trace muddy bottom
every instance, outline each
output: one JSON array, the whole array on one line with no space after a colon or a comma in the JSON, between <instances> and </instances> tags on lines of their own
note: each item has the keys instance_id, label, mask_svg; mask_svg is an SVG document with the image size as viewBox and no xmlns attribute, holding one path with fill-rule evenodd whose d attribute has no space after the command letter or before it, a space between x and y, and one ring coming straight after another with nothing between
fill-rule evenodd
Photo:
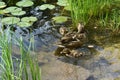
<instances>
[{"instance_id":1,"label":"muddy bottom","mask_svg":"<svg viewBox=\"0 0 120 80\"><path fill-rule=\"evenodd\" d=\"M82 59L77 59L65 57L61 56L62 57L58 57L53 54L55 52L38 52L39 64L42 71L42 80L120 80L120 51L118 46L120 46L120 44L113 44L115 45L104 47L104 49L102 50L97 50L97 54L95 53L97 55L92 56L92 58Z\"/></svg>"}]
</instances>

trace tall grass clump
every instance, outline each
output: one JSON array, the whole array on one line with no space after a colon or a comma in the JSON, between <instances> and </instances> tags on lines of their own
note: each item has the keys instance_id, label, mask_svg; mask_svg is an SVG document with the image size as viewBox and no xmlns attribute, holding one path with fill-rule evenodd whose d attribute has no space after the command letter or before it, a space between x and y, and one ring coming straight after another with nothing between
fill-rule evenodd
<instances>
[{"instance_id":1,"label":"tall grass clump","mask_svg":"<svg viewBox=\"0 0 120 80\"><path fill-rule=\"evenodd\" d=\"M79 23L77 22L83 22L81 23L87 24L92 17L101 17L103 14L105 16L108 12L109 9L107 9L111 7L110 6L112 0L68 0L69 5L71 9L71 14L72 20L75 25Z\"/></svg>"},{"instance_id":2,"label":"tall grass clump","mask_svg":"<svg viewBox=\"0 0 120 80\"><path fill-rule=\"evenodd\" d=\"M0 59L0 80L41 80L40 72L39 67L37 61L33 56L31 57L30 51L30 47L26 48L25 47L23 43L23 42L22 38L18 39L19 38L14 38L13 40L13 33L9 32L11 31L9 30L5 32L1 31L0 36L0 49L1 53L0 54L1 54ZM13 43L12 42L14 41L19 46L20 50L20 58L18 58L14 56L12 56L12 52L13 48L12 50ZM31 47L31 44L30 45Z\"/></svg>"}]
</instances>

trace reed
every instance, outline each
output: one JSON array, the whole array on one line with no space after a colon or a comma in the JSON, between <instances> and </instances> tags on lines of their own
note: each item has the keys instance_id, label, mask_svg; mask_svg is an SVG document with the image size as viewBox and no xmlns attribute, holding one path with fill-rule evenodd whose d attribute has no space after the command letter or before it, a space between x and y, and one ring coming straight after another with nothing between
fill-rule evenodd
<instances>
[{"instance_id":1,"label":"reed","mask_svg":"<svg viewBox=\"0 0 120 80\"><path fill-rule=\"evenodd\" d=\"M30 49L30 45L29 48L26 49L23 43L22 37L21 39L16 38L18 39L14 39L19 46L20 48L21 57L19 58L15 58L17 57L12 56L12 48L13 44L12 43L13 39L12 36L13 38L12 34L14 34L10 32L10 31L9 29L6 33L1 31L0 38L0 47L1 55L0 60L1 58L0 65L0 80L41 80L41 75L39 67L35 56L34 59L32 56L31 58Z\"/></svg>"},{"instance_id":2,"label":"reed","mask_svg":"<svg viewBox=\"0 0 120 80\"><path fill-rule=\"evenodd\" d=\"M114 32L114 30L118 30L120 27L120 18L118 14L119 12L120 6L118 6L120 3L120 1L118 0L113 0L115 1L111 0L68 0L69 5L71 9L71 15L72 21L74 25L74 26L78 26L76 25L80 22L84 24L85 26L88 22L88 24L92 24L90 23L91 21L91 19L95 19L99 21L102 27L103 25L106 28L107 27L113 30ZM97 22L93 23L96 24L96 23Z\"/></svg>"}]
</instances>

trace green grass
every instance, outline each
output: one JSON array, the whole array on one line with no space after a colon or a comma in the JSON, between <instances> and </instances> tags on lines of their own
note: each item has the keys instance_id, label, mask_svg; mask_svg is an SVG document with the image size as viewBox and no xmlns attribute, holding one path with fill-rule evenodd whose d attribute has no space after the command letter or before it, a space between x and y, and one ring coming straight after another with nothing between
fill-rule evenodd
<instances>
[{"instance_id":1,"label":"green grass","mask_svg":"<svg viewBox=\"0 0 120 80\"><path fill-rule=\"evenodd\" d=\"M72 20L74 25L77 26L79 22L83 23L84 25L88 24L92 24L90 23L92 18L93 19L94 19L99 21L100 23L99 25L110 28L113 30L118 30L120 26L120 19L119 15L120 16L119 14L120 10L120 5L119 7L120 1L118 0L68 0L69 5L71 8L71 14ZM93 23L96 24L96 23L97 22Z\"/></svg>"},{"instance_id":2,"label":"green grass","mask_svg":"<svg viewBox=\"0 0 120 80\"><path fill-rule=\"evenodd\" d=\"M102 15L107 13L107 10L105 13L104 9L106 6L106 9L109 8L111 3L110 0L98 0L100 1L96 0L75 0L77 1L73 0L68 0L69 3L71 8L71 15L74 22L72 23L76 23L75 24L79 22L83 22L85 24L88 22L91 17L101 17Z\"/></svg>"},{"instance_id":3,"label":"green grass","mask_svg":"<svg viewBox=\"0 0 120 80\"><path fill-rule=\"evenodd\" d=\"M22 36L19 40L18 38L12 39L13 35L12 37L13 32L12 34L9 30L6 32L2 32L1 30L0 37L0 43L1 55L2 53L0 60L1 58L0 65L0 80L2 79L3 80L41 80L41 75L40 71L36 57L33 57L33 54L31 58L30 49L31 44L30 44L29 48L25 49L25 47L22 40ZM15 56L12 56L12 49L13 51L12 46L13 46L12 42L13 40L19 45L21 56L20 58L16 58ZM31 41L29 42L31 43Z\"/></svg>"}]
</instances>

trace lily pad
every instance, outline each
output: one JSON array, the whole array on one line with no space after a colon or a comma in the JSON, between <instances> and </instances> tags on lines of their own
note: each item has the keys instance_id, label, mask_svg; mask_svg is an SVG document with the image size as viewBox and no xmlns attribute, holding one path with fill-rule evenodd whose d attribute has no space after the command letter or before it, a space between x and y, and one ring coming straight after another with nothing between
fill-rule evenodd
<instances>
[{"instance_id":1,"label":"lily pad","mask_svg":"<svg viewBox=\"0 0 120 80\"><path fill-rule=\"evenodd\" d=\"M6 7L6 6L5 2L0 2L0 8L2 8Z\"/></svg>"},{"instance_id":2,"label":"lily pad","mask_svg":"<svg viewBox=\"0 0 120 80\"><path fill-rule=\"evenodd\" d=\"M44 4L39 7L40 10L51 9L51 10L55 8L55 6L51 4Z\"/></svg>"},{"instance_id":3,"label":"lily pad","mask_svg":"<svg viewBox=\"0 0 120 80\"><path fill-rule=\"evenodd\" d=\"M0 14L5 14L10 12L5 10L0 10Z\"/></svg>"},{"instance_id":4,"label":"lily pad","mask_svg":"<svg viewBox=\"0 0 120 80\"><path fill-rule=\"evenodd\" d=\"M60 6L68 6L69 5L67 0L58 0L57 4Z\"/></svg>"},{"instance_id":5,"label":"lily pad","mask_svg":"<svg viewBox=\"0 0 120 80\"><path fill-rule=\"evenodd\" d=\"M54 17L52 18L55 22L56 23L61 23L66 22L68 18L65 16L56 16L58 17Z\"/></svg>"},{"instance_id":6,"label":"lily pad","mask_svg":"<svg viewBox=\"0 0 120 80\"><path fill-rule=\"evenodd\" d=\"M69 6L65 6L64 9L70 11L71 11L71 7L68 5Z\"/></svg>"},{"instance_id":7,"label":"lily pad","mask_svg":"<svg viewBox=\"0 0 120 80\"><path fill-rule=\"evenodd\" d=\"M13 12L17 12L22 11L22 9L14 6L12 6L7 8L6 7L5 11L13 13Z\"/></svg>"},{"instance_id":8,"label":"lily pad","mask_svg":"<svg viewBox=\"0 0 120 80\"><path fill-rule=\"evenodd\" d=\"M16 12L12 12L11 14L15 16L20 16L26 14L26 12L24 11L20 11Z\"/></svg>"},{"instance_id":9,"label":"lily pad","mask_svg":"<svg viewBox=\"0 0 120 80\"><path fill-rule=\"evenodd\" d=\"M23 21L16 24L20 27L28 27L32 25L31 23L25 22L23 22Z\"/></svg>"},{"instance_id":10,"label":"lily pad","mask_svg":"<svg viewBox=\"0 0 120 80\"><path fill-rule=\"evenodd\" d=\"M34 3L30 0L22 0L24 1L20 1L16 3L17 6L22 7L29 7L33 5Z\"/></svg>"},{"instance_id":11,"label":"lily pad","mask_svg":"<svg viewBox=\"0 0 120 80\"><path fill-rule=\"evenodd\" d=\"M7 25L14 24L15 24L19 22L21 20L19 18L15 17L6 17L4 18L0 21L4 24L9 24Z\"/></svg>"},{"instance_id":12,"label":"lily pad","mask_svg":"<svg viewBox=\"0 0 120 80\"><path fill-rule=\"evenodd\" d=\"M30 17L23 17L21 20L21 21L26 22L33 22L37 21L37 18L32 16Z\"/></svg>"}]
</instances>

